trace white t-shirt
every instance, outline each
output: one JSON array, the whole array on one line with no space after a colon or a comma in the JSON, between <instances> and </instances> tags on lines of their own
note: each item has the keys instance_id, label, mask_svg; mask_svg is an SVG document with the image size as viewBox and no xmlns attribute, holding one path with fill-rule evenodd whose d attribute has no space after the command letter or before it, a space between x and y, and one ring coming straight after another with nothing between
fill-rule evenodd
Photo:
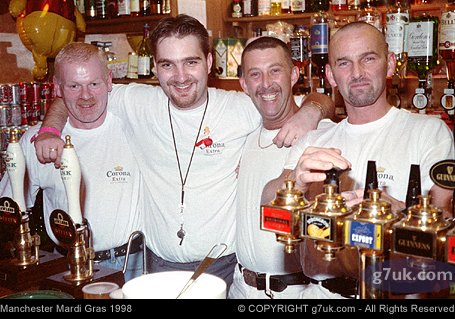
<instances>
[{"instance_id":1,"label":"white t-shirt","mask_svg":"<svg viewBox=\"0 0 455 319\"><path fill-rule=\"evenodd\" d=\"M237 228L236 247L238 262L243 266L253 271L275 275L300 272L301 268L298 254L289 254L284 252L284 245L277 242L275 233L260 230L260 206L262 190L267 183L281 174L285 160L291 148L278 148L272 141L278 131L258 128L248 137L240 164L238 192L237 218L236 222Z\"/></svg>"},{"instance_id":2,"label":"white t-shirt","mask_svg":"<svg viewBox=\"0 0 455 319\"><path fill-rule=\"evenodd\" d=\"M136 230L142 230L143 222L142 178L129 146L130 142L125 137L120 119L109 113L101 127L89 130L77 129L67 123L62 133L62 137L70 135L80 162L82 177L85 187L85 192L81 190L82 203L81 207L83 216L88 220L92 230L94 247L95 251L105 250L117 247L126 243L131 233ZM50 228L49 217L53 210L60 209L68 212L67 200L64 185L61 179L59 170L55 168L53 164L40 164L36 157L34 145L30 143L30 138L39 130L39 126L33 126L23 136L20 141L26 161L29 184L26 193L26 199L27 207L33 207L39 187L43 189L43 202L44 216L46 229L53 241L57 242ZM11 187L7 173L0 183L1 196L11 196Z\"/></svg>"},{"instance_id":3,"label":"white t-shirt","mask_svg":"<svg viewBox=\"0 0 455 319\"><path fill-rule=\"evenodd\" d=\"M143 174L146 187L145 197L146 201L145 226L148 247L156 254L168 261L185 263L202 260L215 243L224 243L228 245L225 255L234 253L234 247L237 182L236 170L248 134L260 125L260 116L248 96L240 92L209 89L209 102L197 143L209 137L213 143L208 147L203 143L195 148L194 154L185 184L184 211L181 215L179 208L181 200L181 182L169 117L167 97L160 87L137 84L131 84L124 86L115 85L109 97L109 109L124 120L126 134ZM198 131L206 105L190 110L178 110L170 104L170 110L182 177L185 178ZM181 246L177 235L182 223L186 234Z\"/></svg>"},{"instance_id":4,"label":"white t-shirt","mask_svg":"<svg viewBox=\"0 0 455 319\"><path fill-rule=\"evenodd\" d=\"M342 155L350 161L353 169L342 174L340 180L341 191L352 190L364 187L367 163L370 160L376 161L379 187L398 200L405 201L411 163L420 165L422 194L427 194L433 184L429 176L429 172L432 165L441 160L454 159L454 145L452 133L444 122L439 119L425 115L417 114L401 109L392 108L385 116L373 122L361 125L355 125L348 123L347 119L328 129L312 131L294 147L286 162L285 168L293 169L304 150L309 146L332 147L341 149Z\"/></svg>"}]
</instances>

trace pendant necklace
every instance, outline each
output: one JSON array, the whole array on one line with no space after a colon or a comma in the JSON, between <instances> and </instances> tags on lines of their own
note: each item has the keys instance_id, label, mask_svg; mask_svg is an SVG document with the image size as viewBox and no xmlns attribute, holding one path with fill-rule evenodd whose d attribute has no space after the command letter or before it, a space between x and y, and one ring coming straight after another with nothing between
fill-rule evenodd
<instances>
[{"instance_id":1,"label":"pendant necklace","mask_svg":"<svg viewBox=\"0 0 455 319\"><path fill-rule=\"evenodd\" d=\"M263 128L265 127L261 126L260 131L258 136L258 140L257 144L260 149L266 149L274 144L273 141L269 144L265 146L262 146L261 143L261 137L263 130Z\"/></svg>"},{"instance_id":2,"label":"pendant necklace","mask_svg":"<svg viewBox=\"0 0 455 319\"><path fill-rule=\"evenodd\" d=\"M177 232L177 236L180 240L179 246L182 245L186 232L184 229L184 220L183 215L185 206L184 205L184 195L185 191L184 189L187 179L192 162L196 147L196 144L198 140L206 113L209 101L209 96L207 92L207 99L205 107L199 127L191 155L186 172L184 178L183 176L177 148L175 135L173 127L172 118L170 108L170 99L168 99L168 111L170 124L172 135L174 148L179 171L180 178L181 184L181 198L179 207L178 212L180 215L180 228Z\"/></svg>"}]
</instances>

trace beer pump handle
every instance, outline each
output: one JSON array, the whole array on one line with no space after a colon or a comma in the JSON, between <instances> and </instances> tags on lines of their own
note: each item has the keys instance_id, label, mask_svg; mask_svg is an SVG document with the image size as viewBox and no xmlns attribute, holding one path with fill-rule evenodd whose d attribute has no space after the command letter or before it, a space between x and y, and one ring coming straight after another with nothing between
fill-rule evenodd
<instances>
[{"instance_id":1,"label":"beer pump handle","mask_svg":"<svg viewBox=\"0 0 455 319\"><path fill-rule=\"evenodd\" d=\"M368 199L369 197L369 193L368 191L372 189L378 189L378 182L377 175L376 162L374 161L368 161L367 168L365 184L363 199Z\"/></svg>"},{"instance_id":2,"label":"beer pump handle","mask_svg":"<svg viewBox=\"0 0 455 319\"><path fill-rule=\"evenodd\" d=\"M71 138L68 134L65 138L66 142L62 154L61 163L61 167L60 171L62 180L64 184L68 202L68 213L71 217L74 223L78 224L82 224L82 216L80 202L81 170L79 160L74 147L71 143Z\"/></svg>"},{"instance_id":3,"label":"beer pump handle","mask_svg":"<svg viewBox=\"0 0 455 319\"><path fill-rule=\"evenodd\" d=\"M323 183L325 185L335 185L336 187L336 192L340 191L339 190L339 179L340 173L344 172L343 171L337 168L333 168L325 172L326 176L326 178Z\"/></svg>"},{"instance_id":4,"label":"beer pump handle","mask_svg":"<svg viewBox=\"0 0 455 319\"><path fill-rule=\"evenodd\" d=\"M6 169L8 173L11 185L12 191L12 199L17 203L22 213L26 211L24 192L25 162L25 158L21 147L19 141L17 134L17 130L12 130L7 148Z\"/></svg>"},{"instance_id":5,"label":"beer pump handle","mask_svg":"<svg viewBox=\"0 0 455 319\"><path fill-rule=\"evenodd\" d=\"M408 208L414 205L417 205L419 202L418 196L421 195L421 187L420 170L420 166L416 164L412 164L410 170L407 192L406 197L406 208Z\"/></svg>"}]
</instances>

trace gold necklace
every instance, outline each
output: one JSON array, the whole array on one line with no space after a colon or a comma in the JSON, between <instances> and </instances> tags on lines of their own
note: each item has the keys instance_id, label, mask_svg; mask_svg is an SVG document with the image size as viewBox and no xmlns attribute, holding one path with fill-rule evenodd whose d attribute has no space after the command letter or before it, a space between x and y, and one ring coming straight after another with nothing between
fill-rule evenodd
<instances>
[{"instance_id":1,"label":"gold necklace","mask_svg":"<svg viewBox=\"0 0 455 319\"><path fill-rule=\"evenodd\" d=\"M209 96L207 91L207 98L204 110L197 134L188 165L185 175L185 177L183 177L182 171L179 158L173 126L171 113L170 108L170 101L169 97L167 105L170 125L176 158L181 182L181 199L179 209L180 217L181 219L180 228L177 232L177 236L180 240L180 247L187 232L184 229L183 213L184 211L184 197L185 191L184 189L190 169L195 151L197 142L199 137L206 113L209 102Z\"/></svg>"},{"instance_id":2,"label":"gold necklace","mask_svg":"<svg viewBox=\"0 0 455 319\"><path fill-rule=\"evenodd\" d=\"M257 144L260 149L266 149L274 144L273 141L269 145L263 146L261 145L260 140L261 142L261 137L263 130L263 128L265 127L261 126L260 131L258 137Z\"/></svg>"}]
</instances>

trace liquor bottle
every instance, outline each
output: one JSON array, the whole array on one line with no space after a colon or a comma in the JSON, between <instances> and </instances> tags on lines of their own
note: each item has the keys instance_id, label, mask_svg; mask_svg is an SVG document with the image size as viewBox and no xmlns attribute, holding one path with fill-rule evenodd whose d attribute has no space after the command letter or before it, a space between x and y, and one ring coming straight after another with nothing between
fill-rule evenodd
<instances>
[{"instance_id":1,"label":"liquor bottle","mask_svg":"<svg viewBox=\"0 0 455 319\"><path fill-rule=\"evenodd\" d=\"M118 9L118 4L117 0L107 0L107 13L108 19L110 19L115 18L119 16Z\"/></svg>"},{"instance_id":2,"label":"liquor bottle","mask_svg":"<svg viewBox=\"0 0 455 319\"><path fill-rule=\"evenodd\" d=\"M370 24L374 26L380 31L382 32L382 17L381 13L377 8L373 6L373 0L363 0L360 6L360 10L357 14L356 19L358 21L363 21Z\"/></svg>"},{"instance_id":3,"label":"liquor bottle","mask_svg":"<svg viewBox=\"0 0 455 319\"><path fill-rule=\"evenodd\" d=\"M281 0L271 0L271 4L270 15L275 16L280 15L281 13L281 7L282 5Z\"/></svg>"},{"instance_id":4,"label":"liquor bottle","mask_svg":"<svg viewBox=\"0 0 455 319\"><path fill-rule=\"evenodd\" d=\"M286 14L290 13L290 0L282 0L281 3L281 14Z\"/></svg>"},{"instance_id":5,"label":"liquor bottle","mask_svg":"<svg viewBox=\"0 0 455 319\"><path fill-rule=\"evenodd\" d=\"M151 8L150 1L148 0L141 0L140 3L140 15L145 16L150 16L151 14Z\"/></svg>"},{"instance_id":6,"label":"liquor bottle","mask_svg":"<svg viewBox=\"0 0 455 319\"><path fill-rule=\"evenodd\" d=\"M311 70L309 69L311 57L310 40L310 35L308 30L305 26L301 25L296 25L293 33L288 44L290 47L293 64L299 68L299 79L294 89L297 94L302 94L306 91L305 88L311 87Z\"/></svg>"},{"instance_id":7,"label":"liquor bottle","mask_svg":"<svg viewBox=\"0 0 455 319\"><path fill-rule=\"evenodd\" d=\"M257 16L258 14L258 0L244 0L243 3L243 16L246 17Z\"/></svg>"},{"instance_id":8,"label":"liquor bottle","mask_svg":"<svg viewBox=\"0 0 455 319\"><path fill-rule=\"evenodd\" d=\"M240 3L240 0L233 0L232 7L232 17L234 18L238 18L242 17L242 7Z\"/></svg>"},{"instance_id":9,"label":"liquor bottle","mask_svg":"<svg viewBox=\"0 0 455 319\"><path fill-rule=\"evenodd\" d=\"M313 14L310 34L311 44L311 62L316 66L315 70L317 75L319 79L319 85L316 90L317 92L325 94L331 95L331 88L326 84L325 69L326 65L328 62L328 50L330 30L329 26L330 18L329 14L325 11L319 11ZM327 6L328 8L328 1Z\"/></svg>"},{"instance_id":10,"label":"liquor bottle","mask_svg":"<svg viewBox=\"0 0 455 319\"><path fill-rule=\"evenodd\" d=\"M304 12L305 10L305 5L304 7L305 0L291 0L290 6L292 14L300 14Z\"/></svg>"},{"instance_id":11,"label":"liquor bottle","mask_svg":"<svg viewBox=\"0 0 455 319\"><path fill-rule=\"evenodd\" d=\"M133 17L138 17L140 14L140 1L138 0L130 0L130 16Z\"/></svg>"},{"instance_id":12,"label":"liquor bottle","mask_svg":"<svg viewBox=\"0 0 455 319\"><path fill-rule=\"evenodd\" d=\"M264 16L270 15L271 7L271 0L258 0L258 15L260 16Z\"/></svg>"},{"instance_id":13,"label":"liquor bottle","mask_svg":"<svg viewBox=\"0 0 455 319\"><path fill-rule=\"evenodd\" d=\"M436 17L425 13L420 16L412 18L408 28L407 42L408 60L408 69L416 73L419 81L419 86L416 90L413 99L413 104L419 111L419 113L426 113L425 109L431 106L428 102L430 101L431 95L430 87L427 85L428 77L437 64L438 56L438 38L437 40L439 19Z\"/></svg>"},{"instance_id":14,"label":"liquor bottle","mask_svg":"<svg viewBox=\"0 0 455 319\"><path fill-rule=\"evenodd\" d=\"M417 17L413 17L410 22L408 28L407 44L408 58L408 66L410 70L416 72L418 77L419 81L427 81L427 74L433 70L437 63L438 55L438 30L439 20L437 17L424 14Z\"/></svg>"},{"instance_id":15,"label":"liquor bottle","mask_svg":"<svg viewBox=\"0 0 455 319\"><path fill-rule=\"evenodd\" d=\"M361 7L361 1L359 0L348 0L348 10L350 10L355 11L360 9Z\"/></svg>"},{"instance_id":16,"label":"liquor bottle","mask_svg":"<svg viewBox=\"0 0 455 319\"><path fill-rule=\"evenodd\" d=\"M162 14L170 14L171 12L171 5L170 1L172 0L161 0L162 2Z\"/></svg>"},{"instance_id":17,"label":"liquor bottle","mask_svg":"<svg viewBox=\"0 0 455 319\"><path fill-rule=\"evenodd\" d=\"M118 3L118 16L130 16L131 12L130 4L130 0L118 0L117 5Z\"/></svg>"},{"instance_id":18,"label":"liquor bottle","mask_svg":"<svg viewBox=\"0 0 455 319\"><path fill-rule=\"evenodd\" d=\"M347 0L332 0L331 3L332 3L331 8L332 11L339 11L346 10L348 9Z\"/></svg>"},{"instance_id":19,"label":"liquor bottle","mask_svg":"<svg viewBox=\"0 0 455 319\"><path fill-rule=\"evenodd\" d=\"M446 63L447 75L447 79L450 84L451 81L452 87L455 82L455 0L448 0L444 10L441 15L440 22L439 45L439 53L443 59Z\"/></svg>"},{"instance_id":20,"label":"liquor bottle","mask_svg":"<svg viewBox=\"0 0 455 319\"><path fill-rule=\"evenodd\" d=\"M97 18L96 5L96 0L85 0L84 6L85 8L85 18L89 20L94 20Z\"/></svg>"},{"instance_id":21,"label":"liquor bottle","mask_svg":"<svg viewBox=\"0 0 455 319\"><path fill-rule=\"evenodd\" d=\"M405 72L407 60L407 53L405 44L406 30L409 23L409 14L410 6L408 0L394 0L394 2L387 7L386 18L386 25L385 29L386 41L389 47L389 51L395 53L396 59L396 63L395 74L396 74L403 78Z\"/></svg>"},{"instance_id":22,"label":"liquor bottle","mask_svg":"<svg viewBox=\"0 0 455 319\"><path fill-rule=\"evenodd\" d=\"M150 78L152 75L151 70L152 50L150 42L150 26L145 23L143 33L143 38L139 46L137 51L138 59L138 78Z\"/></svg>"},{"instance_id":23,"label":"liquor bottle","mask_svg":"<svg viewBox=\"0 0 455 319\"><path fill-rule=\"evenodd\" d=\"M107 0L96 0L96 18L99 19L106 19L108 18L107 7Z\"/></svg>"}]
</instances>

